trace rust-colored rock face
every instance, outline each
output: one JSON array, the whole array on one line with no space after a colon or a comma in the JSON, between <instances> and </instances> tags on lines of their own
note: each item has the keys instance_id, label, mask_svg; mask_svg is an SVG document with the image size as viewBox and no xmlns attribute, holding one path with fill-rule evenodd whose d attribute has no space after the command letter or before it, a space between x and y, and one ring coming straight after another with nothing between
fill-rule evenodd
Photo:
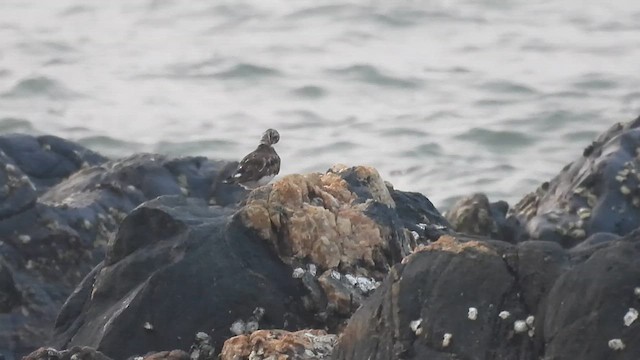
<instances>
[{"instance_id":1,"label":"rust-colored rock face","mask_svg":"<svg viewBox=\"0 0 640 360\"><path fill-rule=\"evenodd\" d=\"M249 335L242 335L231 338L226 341L224 345L220 356L221 360L258 360L262 359L277 360L297 360L328 359L335 344L337 336L329 334L322 330L303 330L295 332L289 332L281 330L258 330Z\"/></svg>"},{"instance_id":2,"label":"rust-colored rock face","mask_svg":"<svg viewBox=\"0 0 640 360\"><path fill-rule=\"evenodd\" d=\"M291 175L284 177L265 190L261 189L251 194L242 212L243 220L263 238L271 242L283 261L292 265L302 262L311 262L322 270L335 269L350 271L362 264L368 267L384 268L389 264L385 262L383 253L388 250L388 239L384 238L385 229L378 223L367 215L368 208L375 203L382 204L391 208L396 207L384 182L375 169L368 167L357 167L353 168L335 167L325 174ZM344 177L347 173L354 176L371 195L363 201L352 189Z\"/></svg>"},{"instance_id":3,"label":"rust-colored rock face","mask_svg":"<svg viewBox=\"0 0 640 360\"><path fill-rule=\"evenodd\" d=\"M494 250L491 249L483 242L471 240L462 242L452 236L444 235L435 242L430 244L417 247L415 252L426 251L440 251L458 254L467 251L476 251L476 252L496 254Z\"/></svg>"},{"instance_id":4,"label":"rust-colored rock face","mask_svg":"<svg viewBox=\"0 0 640 360\"><path fill-rule=\"evenodd\" d=\"M514 206L509 215L521 223L525 231L526 238L556 241L566 248L570 248L583 242L592 235L600 233L610 233L623 236L632 232L640 226L640 116L634 120L624 124L618 123L597 137L593 143L585 148L582 156L564 167L559 174L549 181L543 183Z\"/></svg>"},{"instance_id":5,"label":"rust-colored rock face","mask_svg":"<svg viewBox=\"0 0 640 360\"><path fill-rule=\"evenodd\" d=\"M258 236L268 242L278 257L292 268L292 276L301 279L302 285L308 289L308 296L303 300L307 309L315 314L330 329L335 330L343 325L338 319L346 319L377 286L390 267L412 252L413 248L419 243L406 228L398 216L392 194L393 188L386 185L376 170L370 167L359 166L353 167L335 166L326 173L297 174L286 176L272 184L255 190L249 196L245 206L237 213L244 226L254 230ZM333 319L330 325L324 319Z\"/></svg>"},{"instance_id":6,"label":"rust-colored rock face","mask_svg":"<svg viewBox=\"0 0 640 360\"><path fill-rule=\"evenodd\" d=\"M189 360L190 358L189 354L184 351L180 350L174 350L170 351L164 351L148 355L142 358L144 360Z\"/></svg>"}]
</instances>

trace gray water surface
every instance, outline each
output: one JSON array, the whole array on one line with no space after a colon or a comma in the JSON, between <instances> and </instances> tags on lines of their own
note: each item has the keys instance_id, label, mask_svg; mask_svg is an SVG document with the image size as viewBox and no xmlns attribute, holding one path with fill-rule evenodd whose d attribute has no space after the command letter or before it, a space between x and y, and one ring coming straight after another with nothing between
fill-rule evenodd
<instances>
[{"instance_id":1,"label":"gray water surface","mask_svg":"<svg viewBox=\"0 0 640 360\"><path fill-rule=\"evenodd\" d=\"M594 136L616 122L629 120L640 113L640 2L622 1L592 3L576 0L552 1L323 1L311 0L157 1L2 0L0 10L0 132L49 133L72 139L109 156L124 156L140 150L177 155L201 155L224 159L239 159L255 147L262 131L272 126L282 133L277 149L283 160L281 174L324 170L335 163L372 165L397 188L422 192L444 209L457 196L478 191L512 202L558 172L563 165L577 157Z\"/></svg>"}]
</instances>

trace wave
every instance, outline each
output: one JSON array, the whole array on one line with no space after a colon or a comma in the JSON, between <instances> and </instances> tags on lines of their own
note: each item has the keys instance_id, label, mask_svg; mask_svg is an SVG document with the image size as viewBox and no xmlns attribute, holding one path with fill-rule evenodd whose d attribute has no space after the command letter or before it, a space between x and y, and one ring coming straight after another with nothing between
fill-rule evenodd
<instances>
[{"instance_id":1,"label":"wave","mask_svg":"<svg viewBox=\"0 0 640 360\"><path fill-rule=\"evenodd\" d=\"M340 76L347 79L378 86L405 89L415 89L421 87L421 80L414 78L408 78L396 77L385 74L375 67L371 65L353 65L348 67L328 70L328 73Z\"/></svg>"},{"instance_id":2,"label":"wave","mask_svg":"<svg viewBox=\"0 0 640 360\"><path fill-rule=\"evenodd\" d=\"M522 150L527 146L536 143L536 138L523 132L509 131L492 130L484 128L473 128L455 137L458 139L476 143L490 150L497 151L511 150L509 151Z\"/></svg>"},{"instance_id":3,"label":"wave","mask_svg":"<svg viewBox=\"0 0 640 360\"><path fill-rule=\"evenodd\" d=\"M30 133L34 131L34 129L31 122L25 119L10 117L6 117L4 118L0 118L0 133L12 133L25 132Z\"/></svg>"},{"instance_id":4,"label":"wave","mask_svg":"<svg viewBox=\"0 0 640 360\"><path fill-rule=\"evenodd\" d=\"M10 98L48 97L54 99L69 99L79 97L79 94L67 88L58 81L44 76L37 76L24 79L19 81L10 89L0 95L0 96Z\"/></svg>"}]
</instances>

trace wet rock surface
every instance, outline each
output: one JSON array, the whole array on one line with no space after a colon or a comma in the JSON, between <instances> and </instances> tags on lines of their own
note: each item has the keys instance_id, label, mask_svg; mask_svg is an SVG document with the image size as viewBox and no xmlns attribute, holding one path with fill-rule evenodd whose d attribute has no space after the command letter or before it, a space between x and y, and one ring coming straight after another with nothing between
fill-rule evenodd
<instances>
[{"instance_id":1,"label":"wet rock surface","mask_svg":"<svg viewBox=\"0 0 640 360\"><path fill-rule=\"evenodd\" d=\"M528 195L515 205L511 215L519 220L529 238L555 241L568 248L577 245L591 235L597 233L610 233L620 235L625 235L640 226L640 118L625 124L618 123L601 135L590 145L585 148L581 157L568 165L552 180L544 183L534 192Z\"/></svg>"},{"instance_id":2,"label":"wet rock surface","mask_svg":"<svg viewBox=\"0 0 640 360\"><path fill-rule=\"evenodd\" d=\"M509 206L506 202L502 201L491 203L485 194L478 193L458 200L447 213L446 217L455 231L469 235L475 235L488 237L494 239L508 241L515 241L521 237L520 223L514 217L507 217Z\"/></svg>"},{"instance_id":3,"label":"wet rock surface","mask_svg":"<svg viewBox=\"0 0 640 360\"><path fill-rule=\"evenodd\" d=\"M111 160L80 146L53 136L0 135L0 353L9 359L40 346L49 338L53 322L62 304L73 289L94 266L103 259L107 241L126 214L142 202L164 194L182 194L222 203L235 203L244 196L243 192L216 184L229 163L209 161L203 158L189 158L171 159L160 155L140 154L118 160Z\"/></svg>"},{"instance_id":4,"label":"wet rock surface","mask_svg":"<svg viewBox=\"0 0 640 360\"><path fill-rule=\"evenodd\" d=\"M424 195L396 190L371 167L335 166L324 173L287 175L250 193L219 182L235 165L198 158L172 159L142 153L122 160L108 160L64 143L74 156L49 177L20 163L29 157L0 152L0 179L8 188L0 204L0 234L8 235L0 244L0 348L11 349L9 356L50 335L40 324L50 321L63 298L67 298L55 321L53 340L44 344L67 350L39 349L28 358L171 359L469 359L640 359L640 235L636 188L640 188L636 169L640 143L640 119L608 130L554 178L512 208L478 193L460 200L444 218ZM29 141L36 154L55 148L35 142ZM44 163L50 157L38 155Z\"/></svg>"},{"instance_id":5,"label":"wet rock surface","mask_svg":"<svg viewBox=\"0 0 640 360\"><path fill-rule=\"evenodd\" d=\"M556 242L530 241L515 245L494 241L476 241L445 236L433 244L422 247L394 268L379 288L353 316L341 335L331 359L598 359L610 358L633 359L640 357L639 323L625 324L625 314L640 304L640 299L633 293L640 277L640 236L635 235L578 253L562 249ZM624 345L624 349L613 349L620 343Z\"/></svg>"},{"instance_id":6,"label":"wet rock surface","mask_svg":"<svg viewBox=\"0 0 640 360\"><path fill-rule=\"evenodd\" d=\"M399 192L386 185L374 168L360 166L356 167L335 166L324 174L290 175L272 185L251 193L239 215L250 229L254 230L261 239L270 246L281 260L293 268L293 276L299 278L307 291L304 300L305 308L316 315L316 319L333 331L340 327L343 323L370 293L376 288L391 266L413 251L418 244L437 239L439 235L448 231L448 224L423 195ZM401 200L402 212L398 212L394 196Z\"/></svg>"},{"instance_id":7,"label":"wet rock surface","mask_svg":"<svg viewBox=\"0 0 640 360\"><path fill-rule=\"evenodd\" d=\"M41 194L82 168L99 165L107 161L107 158L72 142L53 136L41 136L37 137L15 134L11 135L0 136L0 155L6 170L12 170L7 168L7 164L12 165L22 173L27 179L22 179L25 183L28 178L36 191ZM14 210L18 213L19 208Z\"/></svg>"},{"instance_id":8,"label":"wet rock surface","mask_svg":"<svg viewBox=\"0 0 640 360\"><path fill-rule=\"evenodd\" d=\"M59 348L82 344L91 346L114 358L118 359L155 350L188 349L192 341L192 334L201 331L213 334L213 345L220 347L225 338L230 336L230 328L235 321L247 321L258 305L266 310L260 325L279 328L296 327L304 323L303 313L295 302L299 291L286 266L269 254L266 247L253 243L254 239L247 235L239 222L228 222L234 210L222 207L210 207L203 200L173 196L164 196L148 202L134 210L123 222L113 241L109 245L105 260L74 293L65 304L56 323L54 344Z\"/></svg>"},{"instance_id":9,"label":"wet rock surface","mask_svg":"<svg viewBox=\"0 0 640 360\"><path fill-rule=\"evenodd\" d=\"M318 327L339 328L360 303L372 292L390 267L412 251L421 240L412 236L394 209L396 205L388 188L374 169L362 167L345 168L321 174L291 175L252 192L240 208L212 206L201 200L179 196L163 196L137 207L122 222L113 240L108 244L105 260L87 276L65 303L56 322L54 345L60 349L76 345L89 345L116 359L155 350L186 349L191 343L191 334L201 331L209 335L208 344L218 353L229 336L251 334L263 327L290 330ZM412 214L440 228L439 217L431 219L433 208L414 206Z\"/></svg>"},{"instance_id":10,"label":"wet rock surface","mask_svg":"<svg viewBox=\"0 0 640 360\"><path fill-rule=\"evenodd\" d=\"M81 347L77 346L66 350L59 351L52 348L39 348L23 358L23 360L112 360L112 359L90 347Z\"/></svg>"},{"instance_id":11,"label":"wet rock surface","mask_svg":"<svg viewBox=\"0 0 640 360\"><path fill-rule=\"evenodd\" d=\"M590 251L571 252L572 256L580 260L578 264L561 275L550 290L544 307L540 313L540 328L546 357L552 359L567 359L571 358L590 359L614 358L619 359L640 359L640 322L636 321L640 307L640 261L640 232L635 231L621 239L612 241L592 248L593 253L589 256Z\"/></svg>"}]
</instances>

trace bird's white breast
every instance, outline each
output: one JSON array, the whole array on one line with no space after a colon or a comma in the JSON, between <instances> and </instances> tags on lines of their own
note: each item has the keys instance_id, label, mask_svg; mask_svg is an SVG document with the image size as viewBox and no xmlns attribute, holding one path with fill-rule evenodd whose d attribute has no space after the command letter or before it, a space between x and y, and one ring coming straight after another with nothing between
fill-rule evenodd
<instances>
[{"instance_id":1,"label":"bird's white breast","mask_svg":"<svg viewBox=\"0 0 640 360\"><path fill-rule=\"evenodd\" d=\"M258 186L262 186L267 184L276 176L274 175L267 175L265 176L264 176L257 181L258 185Z\"/></svg>"}]
</instances>

